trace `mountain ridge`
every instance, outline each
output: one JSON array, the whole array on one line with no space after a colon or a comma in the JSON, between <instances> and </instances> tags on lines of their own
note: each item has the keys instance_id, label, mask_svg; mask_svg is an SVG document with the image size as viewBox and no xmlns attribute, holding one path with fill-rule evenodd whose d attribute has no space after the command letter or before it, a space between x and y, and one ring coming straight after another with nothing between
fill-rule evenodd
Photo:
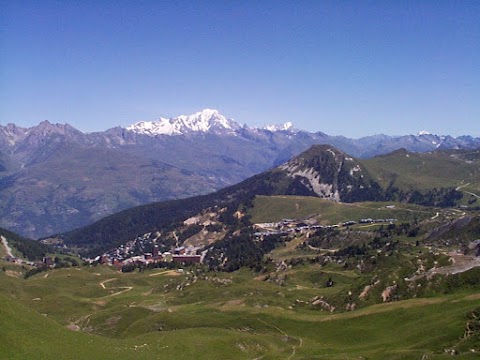
<instances>
[{"instance_id":1,"label":"mountain ridge","mask_svg":"<svg viewBox=\"0 0 480 360\"><path fill-rule=\"evenodd\" d=\"M100 132L84 133L67 124L55 124L45 121L34 127L24 128L12 124L0 125L0 225L26 236L37 238L56 232L61 232L90 223L110 214L135 206L157 201L182 198L208 193L239 182L252 176L282 164L316 144L328 144L356 158L367 158L404 148L410 151L430 151L457 148L473 149L480 148L480 139L469 136L455 138L447 136L441 137L425 134L418 136L391 137L384 135L353 139L340 136L331 136L321 132L311 133L296 129L290 124L253 128L241 126L212 109L196 114L169 119L173 123L178 120L178 132L182 125L192 125L182 133L172 135L135 132L119 126Z\"/></svg>"},{"instance_id":2,"label":"mountain ridge","mask_svg":"<svg viewBox=\"0 0 480 360\"><path fill-rule=\"evenodd\" d=\"M287 132L293 133L300 132L312 134L318 134L330 136L320 131L312 132L295 128L291 121L281 124L267 124L262 127L250 127L245 124L242 126L232 118L228 118L215 109L206 108L195 113L188 115L180 115L170 118L165 118L161 117L157 120L153 121L140 121L127 126L123 128L119 126L100 131L86 132L79 130L67 123L63 124L57 123L54 124L46 120L41 121L38 125L29 127L20 127L11 122L4 126L0 125L0 130L6 134L14 135L19 132L26 134L30 134L32 130L38 134L38 130L43 131L44 135L49 132L64 133L72 131L86 135L99 134L107 132L118 128L139 134L145 134L150 136L163 135L182 135L193 132L209 132L226 134L220 130L229 130L233 133L245 129L252 131ZM414 138L426 140L438 148L444 145L441 141L449 141L456 140L465 142L474 141L480 141L480 137L476 137L466 134L455 137L448 135L439 135L423 130L414 134L394 135L378 134L368 135L357 138L350 138L340 135L331 137L347 139L354 141L373 140L385 140L407 138Z\"/></svg>"}]
</instances>

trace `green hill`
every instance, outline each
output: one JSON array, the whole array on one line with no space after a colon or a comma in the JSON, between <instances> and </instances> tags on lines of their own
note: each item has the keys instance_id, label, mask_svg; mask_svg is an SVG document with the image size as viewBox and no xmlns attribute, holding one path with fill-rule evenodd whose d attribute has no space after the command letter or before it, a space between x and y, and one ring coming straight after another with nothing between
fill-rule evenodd
<instances>
[{"instance_id":1,"label":"green hill","mask_svg":"<svg viewBox=\"0 0 480 360\"><path fill-rule=\"evenodd\" d=\"M388 154L362 160L363 163L374 176L377 181L385 188L392 183L404 190L409 189L417 189L422 190L445 187L455 187L462 186L463 190L480 191L480 150L442 151L423 153L414 153L401 149Z\"/></svg>"},{"instance_id":2,"label":"green hill","mask_svg":"<svg viewBox=\"0 0 480 360\"><path fill-rule=\"evenodd\" d=\"M358 221L363 218L382 219L396 219L400 222L418 220L435 215L435 210L431 208L412 204L407 204L386 202L339 203L313 197L289 196L257 196L254 201L254 205L251 212L253 223L273 222L277 222L283 219L295 219L314 218L324 225L331 225L350 220Z\"/></svg>"}]
</instances>

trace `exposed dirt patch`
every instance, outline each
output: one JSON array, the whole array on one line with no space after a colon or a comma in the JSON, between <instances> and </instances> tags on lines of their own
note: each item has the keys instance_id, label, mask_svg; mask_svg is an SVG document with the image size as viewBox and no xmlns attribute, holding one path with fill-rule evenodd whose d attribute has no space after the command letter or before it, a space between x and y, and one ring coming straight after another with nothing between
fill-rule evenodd
<instances>
[{"instance_id":1,"label":"exposed dirt patch","mask_svg":"<svg viewBox=\"0 0 480 360\"><path fill-rule=\"evenodd\" d=\"M178 276L182 274L175 270L167 270L169 271L164 271L152 274L149 275L149 277L157 276L161 275L170 276Z\"/></svg>"},{"instance_id":2,"label":"exposed dirt patch","mask_svg":"<svg viewBox=\"0 0 480 360\"><path fill-rule=\"evenodd\" d=\"M79 331L81 330L80 326L79 326L75 324L70 324L66 326L67 329L73 331Z\"/></svg>"},{"instance_id":3,"label":"exposed dirt patch","mask_svg":"<svg viewBox=\"0 0 480 360\"><path fill-rule=\"evenodd\" d=\"M266 281L264 280L268 279L268 275L266 274L262 274L262 275L257 276L253 279L255 280L260 281Z\"/></svg>"},{"instance_id":4,"label":"exposed dirt patch","mask_svg":"<svg viewBox=\"0 0 480 360\"><path fill-rule=\"evenodd\" d=\"M18 278L22 276L22 272L11 270L6 270L5 273L8 277L9 276Z\"/></svg>"}]
</instances>

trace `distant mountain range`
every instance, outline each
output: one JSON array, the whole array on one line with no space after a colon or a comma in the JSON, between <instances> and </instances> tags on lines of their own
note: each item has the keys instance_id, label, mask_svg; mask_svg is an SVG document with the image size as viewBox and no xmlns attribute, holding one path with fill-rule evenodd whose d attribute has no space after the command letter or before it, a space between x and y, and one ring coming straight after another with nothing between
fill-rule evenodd
<instances>
[{"instance_id":1,"label":"distant mountain range","mask_svg":"<svg viewBox=\"0 0 480 360\"><path fill-rule=\"evenodd\" d=\"M378 135L355 139L338 136L330 136L321 132L312 133L295 129L291 123L254 128L243 126L213 110L207 109L194 114L150 122L140 122L125 128L116 127L102 132L84 133L67 124L53 124L45 121L34 127L24 128L11 124L0 126L0 225L25 236L40 237L86 225L105 216L133 206L164 200L182 198L212 192L284 163L315 144L329 144L356 158L368 158L402 148L415 152L451 149L480 149L480 138L441 136L424 133L416 135L394 136Z\"/></svg>"}]
</instances>

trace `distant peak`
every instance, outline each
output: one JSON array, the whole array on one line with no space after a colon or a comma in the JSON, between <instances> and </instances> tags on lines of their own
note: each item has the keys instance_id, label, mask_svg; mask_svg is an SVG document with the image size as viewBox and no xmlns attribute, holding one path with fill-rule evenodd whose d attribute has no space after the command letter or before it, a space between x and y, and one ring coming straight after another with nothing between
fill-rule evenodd
<instances>
[{"instance_id":1,"label":"distant peak","mask_svg":"<svg viewBox=\"0 0 480 360\"><path fill-rule=\"evenodd\" d=\"M419 132L418 131L417 136L426 135L431 135L433 134L425 130L423 130Z\"/></svg>"},{"instance_id":2,"label":"distant peak","mask_svg":"<svg viewBox=\"0 0 480 360\"><path fill-rule=\"evenodd\" d=\"M192 115L203 115L207 116L220 115L219 111L215 109L206 108Z\"/></svg>"},{"instance_id":3,"label":"distant peak","mask_svg":"<svg viewBox=\"0 0 480 360\"><path fill-rule=\"evenodd\" d=\"M240 128L240 125L233 120L221 115L218 110L207 108L190 115L182 115L168 119L164 118L152 122L142 121L127 127L127 130L152 136L159 135L178 135L195 132L201 132L205 133L209 132L216 133L230 133Z\"/></svg>"},{"instance_id":4,"label":"distant peak","mask_svg":"<svg viewBox=\"0 0 480 360\"><path fill-rule=\"evenodd\" d=\"M286 131L293 130L293 126L292 122L287 122L283 124L273 124L264 126L263 129L266 130L273 132L278 131Z\"/></svg>"}]
</instances>

